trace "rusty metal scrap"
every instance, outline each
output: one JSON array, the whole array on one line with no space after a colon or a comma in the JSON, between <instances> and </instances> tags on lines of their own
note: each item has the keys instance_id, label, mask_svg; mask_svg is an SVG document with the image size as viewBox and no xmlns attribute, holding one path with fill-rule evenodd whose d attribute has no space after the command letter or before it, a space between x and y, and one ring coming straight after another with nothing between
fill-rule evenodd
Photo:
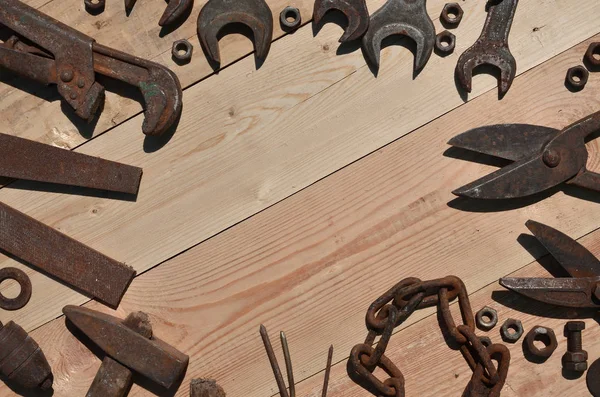
<instances>
[{"instance_id":1,"label":"rusty metal scrap","mask_svg":"<svg viewBox=\"0 0 600 397\"><path fill-rule=\"evenodd\" d=\"M116 307L134 276L135 272L132 268L116 261L5 204L0 202L0 248L13 255L25 261L81 291L109 305Z\"/></svg>"},{"instance_id":2,"label":"rusty metal scrap","mask_svg":"<svg viewBox=\"0 0 600 397\"><path fill-rule=\"evenodd\" d=\"M175 74L163 66L98 44L90 37L85 35L17 0L4 0L0 12L0 23L13 32L14 36L5 43L0 45L0 66L45 85L56 84L60 95L75 111L78 116L90 122L104 101L104 87L95 81L95 73L119 80L125 83L138 87L142 94L146 105L143 132L148 135L161 135L175 123L181 113L182 105L182 93L180 84ZM21 38L25 38L36 46L22 44Z\"/></svg>"},{"instance_id":3,"label":"rusty metal scrap","mask_svg":"<svg viewBox=\"0 0 600 397\"><path fill-rule=\"evenodd\" d=\"M169 0L167 7L163 13L160 19L158 24L162 27L171 25L181 20L183 16L184 16L190 12L193 6L194 2L193 0ZM125 9L129 14L138 0L125 0Z\"/></svg>"},{"instance_id":4,"label":"rusty metal scrap","mask_svg":"<svg viewBox=\"0 0 600 397\"><path fill-rule=\"evenodd\" d=\"M38 344L29 336L25 330L14 322L10 321L4 327L0 322L0 373L7 379L14 384L27 389L39 388L43 390L51 390L53 382L53 374L44 354Z\"/></svg>"},{"instance_id":5,"label":"rusty metal scrap","mask_svg":"<svg viewBox=\"0 0 600 397\"><path fill-rule=\"evenodd\" d=\"M138 192L143 169L140 168L102 159L48 145L22 138L0 133L0 175L6 177L84 187L130 194L134 194Z\"/></svg>"},{"instance_id":6,"label":"rusty metal scrap","mask_svg":"<svg viewBox=\"0 0 600 397\"><path fill-rule=\"evenodd\" d=\"M220 385L218 385L216 381L212 379L201 379L193 379L190 383L190 397L226 397L226 394Z\"/></svg>"},{"instance_id":7,"label":"rusty metal scrap","mask_svg":"<svg viewBox=\"0 0 600 397\"><path fill-rule=\"evenodd\" d=\"M467 92L472 92L472 78L474 69L483 64L497 67L500 71L499 93L501 97L506 94L510 88L515 77L517 65L516 61L509 48L508 38L519 0L488 0L486 6L488 10L487 18L482 32L477 41L459 57L455 71L457 79Z\"/></svg>"},{"instance_id":8,"label":"rusty metal scrap","mask_svg":"<svg viewBox=\"0 0 600 397\"><path fill-rule=\"evenodd\" d=\"M506 379L510 362L510 353L506 346L499 344L484 345L481 338L475 336L475 321L466 289L462 281L454 275L435 280L423 281L416 278L408 278L401 281L373 302L367 310L366 324L369 331L364 343L356 345L351 351L347 366L348 374L353 381L376 396L403 397L405 381L402 373L398 368L385 354L394 329L405 321L416 310L437 305L442 325L447 332L449 340L459 346L462 354L473 373L472 377L462 396L479 397L495 397L499 396ZM463 324L457 326L450 311L450 301L457 298ZM382 369L389 377L384 381L379 380L373 373L376 368ZM498 368L494 365L492 358L498 362ZM375 339L379 336L378 342L374 348Z\"/></svg>"},{"instance_id":9,"label":"rusty metal scrap","mask_svg":"<svg viewBox=\"0 0 600 397\"><path fill-rule=\"evenodd\" d=\"M155 383L168 389L180 381L188 366L189 357L154 336L147 315L142 312L132 313L124 320L83 307L73 306L67 306L62 309L68 320L75 326L104 352L106 356L117 362L122 368L115 365L114 370L118 379L126 380L127 376L126 372L134 371ZM90 389L93 396L107 396L98 389ZM112 388L113 392L121 392L122 388Z\"/></svg>"}]
</instances>

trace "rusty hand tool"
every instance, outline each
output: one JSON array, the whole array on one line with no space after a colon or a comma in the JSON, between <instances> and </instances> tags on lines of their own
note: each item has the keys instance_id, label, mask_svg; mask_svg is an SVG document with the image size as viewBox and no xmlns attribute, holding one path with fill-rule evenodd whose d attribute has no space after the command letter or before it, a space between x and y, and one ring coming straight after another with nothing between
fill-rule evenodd
<instances>
[{"instance_id":1,"label":"rusty hand tool","mask_svg":"<svg viewBox=\"0 0 600 397\"><path fill-rule=\"evenodd\" d=\"M488 15L482 33L476 42L459 57L455 71L458 81L467 92L471 92L473 71L477 67L485 64L497 67L500 71L499 92L501 96L505 95L511 86L516 74L516 61L509 48L508 39L514 16L519 0L488 0Z\"/></svg>"},{"instance_id":2,"label":"rusty hand tool","mask_svg":"<svg viewBox=\"0 0 600 397\"><path fill-rule=\"evenodd\" d=\"M25 261L81 291L113 307L117 306L135 274L133 269L106 256L5 204L0 202L0 248L5 251Z\"/></svg>"},{"instance_id":3,"label":"rusty hand tool","mask_svg":"<svg viewBox=\"0 0 600 397\"><path fill-rule=\"evenodd\" d=\"M371 16L368 29L362 39L362 47L368 61L379 68L380 60L381 43L386 37L398 34L407 36L416 42L415 71L423 68L429 59L434 48L436 35L434 25L426 10L426 0L389 0Z\"/></svg>"},{"instance_id":4,"label":"rusty hand tool","mask_svg":"<svg viewBox=\"0 0 600 397\"><path fill-rule=\"evenodd\" d=\"M193 0L168 0L168 5L164 12L159 21L159 26L167 26L172 24L180 19L185 14L192 9L194 3ZM132 10L137 1L138 0L125 0L125 7L128 14Z\"/></svg>"},{"instance_id":5,"label":"rusty hand tool","mask_svg":"<svg viewBox=\"0 0 600 397\"><path fill-rule=\"evenodd\" d=\"M454 191L454 195L484 199L501 199L523 197L535 194L565 183L600 191L600 175L585 169L588 156L584 139L600 129L600 112L596 112L561 130L539 126L522 124L501 124L472 129L451 139L448 143L454 146L513 161L511 164Z\"/></svg>"},{"instance_id":6,"label":"rusty hand tool","mask_svg":"<svg viewBox=\"0 0 600 397\"><path fill-rule=\"evenodd\" d=\"M343 13L346 17L348 21L348 25L338 42L342 43L352 41L358 39L366 32L369 25L369 14L365 0L316 0L314 5L313 20L315 25L319 25L325 14L334 9Z\"/></svg>"},{"instance_id":7,"label":"rusty hand tool","mask_svg":"<svg viewBox=\"0 0 600 397\"><path fill-rule=\"evenodd\" d=\"M529 220L526 225L534 235L558 262L571 277L557 278L501 278L499 283L506 288L538 301L565 307L582 308L600 308L600 261L591 253L577 242L559 231L540 223Z\"/></svg>"},{"instance_id":8,"label":"rusty hand tool","mask_svg":"<svg viewBox=\"0 0 600 397\"><path fill-rule=\"evenodd\" d=\"M104 87L95 81L95 73L113 78L138 87L143 95L145 102L145 118L142 129L146 135L160 135L172 126L181 113L182 105L182 93L179 81L175 74L163 66L98 44L92 38L77 31L17 0L3 0L0 10L0 24L14 32L15 36L0 46L0 65L21 75L47 85L56 84L60 95L72 106L78 116L86 120L90 121L104 100ZM25 44L20 40L22 36L40 48Z\"/></svg>"},{"instance_id":9,"label":"rusty hand tool","mask_svg":"<svg viewBox=\"0 0 600 397\"><path fill-rule=\"evenodd\" d=\"M209 0L201 10L198 18L197 25L198 35L202 46L211 62L218 64L221 62L218 41L218 34L226 25L237 23L244 24L252 30L255 43L256 57L261 60L265 59L270 49L273 32L273 15L267 3L263 0Z\"/></svg>"},{"instance_id":10,"label":"rusty hand tool","mask_svg":"<svg viewBox=\"0 0 600 397\"><path fill-rule=\"evenodd\" d=\"M295 385L293 373L292 363L286 336L284 332L280 332L280 337L284 355L289 386L289 395L286 386L271 343L265 326L261 324L260 329L260 333L271 366L277 383L279 392L281 397L295 397ZM328 352L324 383L321 396L326 397L327 393L333 354L333 345L331 345Z\"/></svg>"},{"instance_id":11,"label":"rusty hand tool","mask_svg":"<svg viewBox=\"0 0 600 397\"><path fill-rule=\"evenodd\" d=\"M28 389L39 388L43 390L51 390L53 382L53 375L50 367L43 352L37 343L29 336L25 330L14 322L10 321L4 326L0 322L0 373L7 379L16 385Z\"/></svg>"},{"instance_id":12,"label":"rusty hand tool","mask_svg":"<svg viewBox=\"0 0 600 397\"><path fill-rule=\"evenodd\" d=\"M142 312L132 313L124 320L83 307L73 306L64 306L63 312L69 321L74 325L106 354L105 358L86 396L91 397L98 397L123 396L127 394L132 382L132 371L140 374L157 384L167 389L175 385L183 377L188 365L189 357L163 341L154 337L148 315Z\"/></svg>"}]
</instances>

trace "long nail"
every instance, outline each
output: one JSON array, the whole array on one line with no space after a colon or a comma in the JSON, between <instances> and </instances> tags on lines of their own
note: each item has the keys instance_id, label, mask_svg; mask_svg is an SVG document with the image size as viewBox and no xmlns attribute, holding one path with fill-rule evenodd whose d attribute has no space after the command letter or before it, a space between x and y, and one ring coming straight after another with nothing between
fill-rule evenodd
<instances>
[{"instance_id":1,"label":"long nail","mask_svg":"<svg viewBox=\"0 0 600 397\"><path fill-rule=\"evenodd\" d=\"M281 397L289 397L285 384L284 380L282 375L272 346L265 326L261 324L260 328L260 332L265 348L269 360L276 380Z\"/></svg>"},{"instance_id":2,"label":"long nail","mask_svg":"<svg viewBox=\"0 0 600 397\"><path fill-rule=\"evenodd\" d=\"M281 330L280 335L281 343L282 345L288 378L289 391L290 397L295 397L295 384L294 380L292 364L287 339L285 333Z\"/></svg>"},{"instance_id":3,"label":"long nail","mask_svg":"<svg viewBox=\"0 0 600 397\"><path fill-rule=\"evenodd\" d=\"M330 375L332 362L333 352L333 345L331 345L329 349L327 363L325 371L325 375L323 388L322 393L322 397L326 397L327 393Z\"/></svg>"}]
</instances>

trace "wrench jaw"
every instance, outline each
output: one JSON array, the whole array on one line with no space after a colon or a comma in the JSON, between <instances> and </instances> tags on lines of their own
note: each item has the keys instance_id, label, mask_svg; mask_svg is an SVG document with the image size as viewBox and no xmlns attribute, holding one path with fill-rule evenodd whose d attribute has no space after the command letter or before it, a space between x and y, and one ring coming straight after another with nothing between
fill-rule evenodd
<instances>
[{"instance_id":1,"label":"wrench jaw","mask_svg":"<svg viewBox=\"0 0 600 397\"><path fill-rule=\"evenodd\" d=\"M414 65L415 72L421 70L427 63L434 49L436 36L433 22L427 13L425 0L389 0L371 16L368 29L362 40L362 45L367 61L378 68L380 63L381 44L384 39L393 35L403 35L412 39L417 44Z\"/></svg>"},{"instance_id":2,"label":"wrench jaw","mask_svg":"<svg viewBox=\"0 0 600 397\"><path fill-rule=\"evenodd\" d=\"M140 82L139 88L144 98L145 104L145 109L144 113L145 117L142 127L143 133L148 136L159 136L163 134L176 122L180 115L182 110L182 90L178 78L171 70L164 68L150 69L150 82Z\"/></svg>"},{"instance_id":3,"label":"wrench jaw","mask_svg":"<svg viewBox=\"0 0 600 397\"><path fill-rule=\"evenodd\" d=\"M193 0L169 0L168 5L159 22L159 26L164 27L172 24L178 21L182 16L186 14L192 9L194 2Z\"/></svg>"},{"instance_id":4,"label":"wrench jaw","mask_svg":"<svg viewBox=\"0 0 600 397\"><path fill-rule=\"evenodd\" d=\"M269 52L273 35L273 15L267 3L263 0L214 0L209 0L199 13L197 24L197 29L200 42L209 61L216 65L220 65L221 61L218 40L218 35L225 26L232 24L243 24L252 30L257 60L264 61Z\"/></svg>"},{"instance_id":5,"label":"wrench jaw","mask_svg":"<svg viewBox=\"0 0 600 397\"><path fill-rule=\"evenodd\" d=\"M483 46L473 46L462 54L458 61L456 69L456 77L464 89L470 94L472 90L472 81L473 71L478 67L484 65L494 66L500 71L499 84L498 82L499 97L503 97L509 90L516 75L516 61L507 46L500 46L494 47L491 51L483 49Z\"/></svg>"},{"instance_id":6,"label":"wrench jaw","mask_svg":"<svg viewBox=\"0 0 600 397\"><path fill-rule=\"evenodd\" d=\"M416 50L414 66L415 71L421 70L427 63L433 51L435 43L435 30L432 24L430 32L425 32L421 29L407 24L391 24L376 30L369 29L363 38L362 43L362 47L368 61L379 69L380 61L381 44L384 39L393 35L403 35L412 39L416 44Z\"/></svg>"},{"instance_id":7,"label":"wrench jaw","mask_svg":"<svg viewBox=\"0 0 600 397\"><path fill-rule=\"evenodd\" d=\"M365 0L316 0L313 13L313 21L316 26L320 25L325 14L332 10L338 10L344 14L348 21L348 25L338 42L345 43L359 39L367 31L369 24L369 15Z\"/></svg>"}]
</instances>

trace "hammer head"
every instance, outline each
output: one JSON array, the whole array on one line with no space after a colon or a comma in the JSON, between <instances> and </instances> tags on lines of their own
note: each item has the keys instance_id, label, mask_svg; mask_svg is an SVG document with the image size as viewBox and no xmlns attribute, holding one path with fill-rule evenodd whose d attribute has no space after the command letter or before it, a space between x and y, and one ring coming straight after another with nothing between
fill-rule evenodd
<instances>
[{"instance_id":1,"label":"hammer head","mask_svg":"<svg viewBox=\"0 0 600 397\"><path fill-rule=\"evenodd\" d=\"M168 389L178 382L184 374L189 361L189 357L162 341L153 337L150 340L151 330L140 332L143 327L131 327L130 318L126 322L118 318L82 307L74 306L65 306L62 311L70 322L75 326L110 357L124 366L142 375L156 383Z\"/></svg>"}]
</instances>

